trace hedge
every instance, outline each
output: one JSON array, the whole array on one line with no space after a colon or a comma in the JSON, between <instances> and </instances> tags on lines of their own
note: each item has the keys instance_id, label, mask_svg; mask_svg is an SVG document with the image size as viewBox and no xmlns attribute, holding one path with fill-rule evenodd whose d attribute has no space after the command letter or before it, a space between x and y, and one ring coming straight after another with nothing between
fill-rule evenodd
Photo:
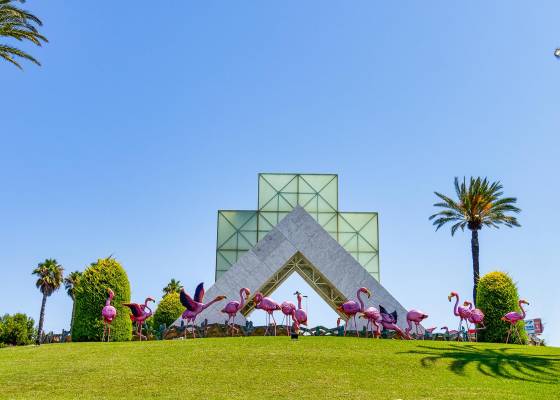
<instances>
[{"instance_id":1,"label":"hedge","mask_svg":"<svg viewBox=\"0 0 560 400\"><path fill-rule=\"evenodd\" d=\"M75 290L75 310L74 323L72 327L72 341L101 341L103 333L103 323L101 312L108 297L107 288L112 289L115 295L112 302L117 311L117 315L111 325L111 341L127 341L132 339L132 324L128 307L122 305L122 303L130 302L130 286L127 275L119 262L111 258L105 258L93 263L84 271L79 284Z\"/></svg>"},{"instance_id":2,"label":"hedge","mask_svg":"<svg viewBox=\"0 0 560 400\"><path fill-rule=\"evenodd\" d=\"M515 311L520 312L518 304L519 297L517 288L510 276L506 273L497 271L486 274L482 277L478 284L477 301L477 307L481 309L485 315L484 323L486 328L479 331L478 338L480 341L501 343L505 342L510 324L500 319L508 312ZM510 336L510 343L526 344L527 340L527 335L524 328L524 321L519 321L517 327L521 335L521 342L516 336Z\"/></svg>"},{"instance_id":3,"label":"hedge","mask_svg":"<svg viewBox=\"0 0 560 400\"><path fill-rule=\"evenodd\" d=\"M0 317L0 344L9 345L27 345L32 343L36 335L36 331L34 327L34 320L25 314L17 313L13 315L6 314L2 317Z\"/></svg>"},{"instance_id":4,"label":"hedge","mask_svg":"<svg viewBox=\"0 0 560 400\"><path fill-rule=\"evenodd\" d=\"M170 293L165 295L158 305L153 318L153 325L154 329L158 330L163 323L167 328L178 318L179 318L184 310L184 308L180 302L179 293Z\"/></svg>"}]
</instances>

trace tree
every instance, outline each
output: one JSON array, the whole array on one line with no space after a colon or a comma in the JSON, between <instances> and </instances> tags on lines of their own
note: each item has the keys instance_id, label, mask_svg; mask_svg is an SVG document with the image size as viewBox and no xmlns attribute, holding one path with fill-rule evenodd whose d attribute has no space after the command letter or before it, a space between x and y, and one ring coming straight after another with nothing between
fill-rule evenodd
<instances>
[{"instance_id":1,"label":"tree","mask_svg":"<svg viewBox=\"0 0 560 400\"><path fill-rule=\"evenodd\" d=\"M18 312L17 314L11 315L6 314L0 318L0 344L15 345L27 345L32 343L35 333L34 324L34 320L26 315Z\"/></svg>"},{"instance_id":2,"label":"tree","mask_svg":"<svg viewBox=\"0 0 560 400\"><path fill-rule=\"evenodd\" d=\"M74 271L64 278L64 286L66 290L68 295L72 300L73 302L71 319L70 330L71 331L74 320L75 310L75 296L76 288L79 283L82 273L79 271Z\"/></svg>"},{"instance_id":3,"label":"tree","mask_svg":"<svg viewBox=\"0 0 560 400\"><path fill-rule=\"evenodd\" d=\"M176 279L171 279L167 286L162 289L164 293L164 297L167 295L171 293L179 293L181 290L182 286L179 281L175 280Z\"/></svg>"},{"instance_id":4,"label":"tree","mask_svg":"<svg viewBox=\"0 0 560 400\"><path fill-rule=\"evenodd\" d=\"M42 42L48 42L47 38L38 32L37 26L42 26L41 20L31 13L16 6L14 3L25 3L25 0L0 0L0 37L5 37L21 41L28 41L33 43L38 46L42 46ZM0 57L21 69L23 69L19 62L18 58L26 59L40 66L39 61L25 51L7 44L0 44Z\"/></svg>"},{"instance_id":5,"label":"tree","mask_svg":"<svg viewBox=\"0 0 560 400\"><path fill-rule=\"evenodd\" d=\"M485 315L484 323L486 328L479 331L478 337L480 341L503 343L506 339L510 324L500 319L507 313L513 311L520 312L518 303L519 297L517 288L511 277L507 273L496 271L484 275L479 282L477 297L478 307L482 310ZM525 331L523 321L519 321L516 325L515 329L519 331L519 337L512 332L511 343L525 344L527 341L527 334Z\"/></svg>"},{"instance_id":6,"label":"tree","mask_svg":"<svg viewBox=\"0 0 560 400\"><path fill-rule=\"evenodd\" d=\"M518 213L522 211L514 205L518 200L513 197L503 197L502 184L498 181L490 183L487 178L471 177L468 186L464 177L462 184L455 176L454 185L458 199L454 200L438 192L434 192L442 201L433 205L442 209L428 218L431 220L435 219L433 223L437 230L448 223L453 223L451 230L452 237L459 228L463 231L467 227L471 232L471 246L473 269L473 302L477 302L477 287L479 279L479 250L478 231L485 227L499 228L500 224L509 227L520 226L516 218L508 213Z\"/></svg>"},{"instance_id":7,"label":"tree","mask_svg":"<svg viewBox=\"0 0 560 400\"><path fill-rule=\"evenodd\" d=\"M41 307L37 337L37 344L40 344L44 320L45 309L47 297L49 297L55 291L59 289L63 281L63 267L57 263L56 259L46 259L43 263L38 264L37 268L33 270L32 274L37 276L36 286L43 295Z\"/></svg>"},{"instance_id":8,"label":"tree","mask_svg":"<svg viewBox=\"0 0 560 400\"><path fill-rule=\"evenodd\" d=\"M166 295L163 298L159 303L157 308L154 314L153 322L153 326L155 330L159 329L161 325L165 325L165 327L168 327L179 318L184 310L184 307L181 303L179 293L175 292L171 292Z\"/></svg>"},{"instance_id":9,"label":"tree","mask_svg":"<svg viewBox=\"0 0 560 400\"><path fill-rule=\"evenodd\" d=\"M118 261L113 258L99 259L85 269L80 278L80 283L75 289L75 314L72 329L72 341L101 341L103 334L104 326L101 312L106 302L108 295L107 289L111 289L114 293L112 304L116 308L117 314L111 325L111 335L112 341L129 341L132 336L132 323L130 317L130 310L123 303L130 303L130 284L126 272Z\"/></svg>"}]
</instances>

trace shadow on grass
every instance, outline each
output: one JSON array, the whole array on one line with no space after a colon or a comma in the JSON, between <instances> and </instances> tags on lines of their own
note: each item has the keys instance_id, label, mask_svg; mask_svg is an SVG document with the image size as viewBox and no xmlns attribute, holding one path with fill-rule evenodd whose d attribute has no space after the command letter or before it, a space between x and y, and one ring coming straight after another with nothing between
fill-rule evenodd
<instances>
[{"instance_id":1,"label":"shadow on grass","mask_svg":"<svg viewBox=\"0 0 560 400\"><path fill-rule=\"evenodd\" d=\"M529 355L516 352L517 349L511 347L494 349L483 348L473 345L463 345L455 344L448 348L442 348L427 346L419 346L421 350L412 350L405 353L410 354L425 355L421 360L422 367L429 367L441 360L451 360L450 370L459 375L465 375L466 366L474 365L480 373L490 377L539 383L560 384L560 358L556 355Z\"/></svg>"}]
</instances>

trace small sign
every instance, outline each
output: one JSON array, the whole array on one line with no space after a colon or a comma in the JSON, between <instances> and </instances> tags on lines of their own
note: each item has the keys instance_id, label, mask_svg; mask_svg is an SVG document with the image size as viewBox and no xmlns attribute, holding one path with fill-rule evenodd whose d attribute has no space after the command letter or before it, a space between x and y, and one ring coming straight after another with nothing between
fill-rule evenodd
<instances>
[{"instance_id":1,"label":"small sign","mask_svg":"<svg viewBox=\"0 0 560 400\"><path fill-rule=\"evenodd\" d=\"M529 320L525 320L525 329L527 333L532 334L542 334L543 332L543 328L542 321L539 317L535 319Z\"/></svg>"}]
</instances>

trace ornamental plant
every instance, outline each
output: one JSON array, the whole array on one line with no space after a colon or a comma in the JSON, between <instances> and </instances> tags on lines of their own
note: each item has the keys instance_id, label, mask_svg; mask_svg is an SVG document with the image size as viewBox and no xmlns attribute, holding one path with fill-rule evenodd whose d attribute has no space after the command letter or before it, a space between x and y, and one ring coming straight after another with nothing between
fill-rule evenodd
<instances>
[{"instance_id":1,"label":"ornamental plant","mask_svg":"<svg viewBox=\"0 0 560 400\"><path fill-rule=\"evenodd\" d=\"M162 324L168 327L179 318L184 310L184 308L180 302L179 293L173 292L164 296L160 302L154 314L153 321L153 326L155 330L158 330Z\"/></svg>"},{"instance_id":2,"label":"ornamental plant","mask_svg":"<svg viewBox=\"0 0 560 400\"><path fill-rule=\"evenodd\" d=\"M103 321L101 315L101 311L104 306L108 296L107 289L111 289L116 294L111 304L117 309L117 315L111 325L111 341L127 341L132 339L132 326L129 309L121 304L130 302L130 285L126 272L118 261L110 257L104 259L100 259L85 270L81 276L79 285L75 287L75 312L72 330L72 341L100 341L103 333Z\"/></svg>"},{"instance_id":3,"label":"ornamental plant","mask_svg":"<svg viewBox=\"0 0 560 400\"><path fill-rule=\"evenodd\" d=\"M477 307L481 309L485 315L484 323L486 328L479 331L478 338L480 341L491 342L505 342L510 324L500 319L509 311L515 311L520 312L518 304L519 297L517 288L511 277L507 273L496 271L487 274L482 277L479 282L478 289ZM516 326L520 334L521 339L512 333L510 337L510 343L514 343L523 344L527 343L527 335L524 328L524 321L519 321Z\"/></svg>"}]
</instances>

